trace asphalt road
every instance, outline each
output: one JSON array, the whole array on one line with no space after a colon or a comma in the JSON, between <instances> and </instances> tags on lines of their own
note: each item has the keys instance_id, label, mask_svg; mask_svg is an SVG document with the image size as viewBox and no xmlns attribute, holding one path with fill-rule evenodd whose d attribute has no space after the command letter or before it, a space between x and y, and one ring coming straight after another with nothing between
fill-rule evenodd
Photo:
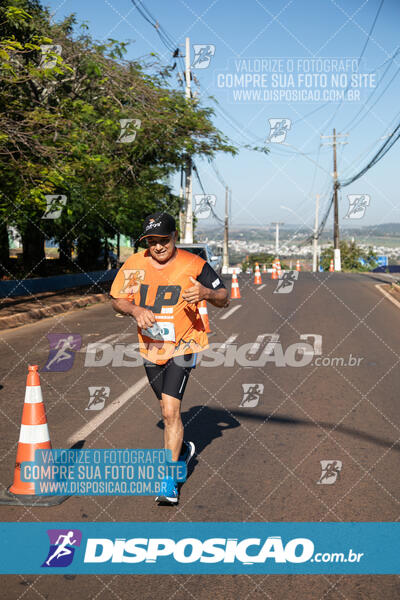
<instances>
[{"instance_id":1,"label":"asphalt road","mask_svg":"<svg viewBox=\"0 0 400 600\"><path fill-rule=\"evenodd\" d=\"M399 517L400 480L398 476L400 424L398 403L399 373L400 311L375 288L380 276L319 273L301 273L290 293L274 293L276 283L263 274L264 286L254 287L251 275L239 276L242 299L232 301L229 310L209 309L212 332L210 342L222 346L227 340L239 346L248 345L243 361L225 366L198 365L191 376L182 406L187 438L196 442L197 454L189 477L182 489L179 507L158 507L151 497L72 497L59 506L46 508L0 507L2 521L385 521L396 521ZM129 318L116 318L110 305L97 305L0 334L1 368L1 439L0 482L3 489L11 484L24 395L27 364L45 365L50 347L46 336L51 333L81 334L83 351L77 352L71 370L64 372L41 372L41 381L53 447L69 447L84 434L86 448L153 448L162 446L159 405L150 388L142 383L143 367L118 365L124 345L135 340L135 326ZM206 576L190 575L116 576L20 576L1 576L1 586L6 598L82 599L139 598L146 600L156 597L199 600L241 598L283 600L293 597L306 600L377 599L395 598L400 596L400 582L397 576L283 576L242 575ZM87 344L101 341L112 345L114 362L103 366L85 366ZM87 410L90 386L109 386L111 392L102 411ZM335 461L342 468L334 484L320 484L322 460ZM304 335L317 353L303 366L289 346L301 342ZM281 343L282 355L270 344L270 360L263 367L250 364L272 339ZM263 392L249 399L242 387L257 384ZM343 366L352 355L354 366Z\"/></svg>"}]
</instances>

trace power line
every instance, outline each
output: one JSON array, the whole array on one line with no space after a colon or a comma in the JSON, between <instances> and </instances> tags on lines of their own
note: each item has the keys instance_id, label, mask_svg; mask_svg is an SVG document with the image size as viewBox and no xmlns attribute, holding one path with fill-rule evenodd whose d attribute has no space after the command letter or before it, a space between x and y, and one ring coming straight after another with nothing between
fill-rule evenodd
<instances>
[{"instance_id":1,"label":"power line","mask_svg":"<svg viewBox=\"0 0 400 600\"><path fill-rule=\"evenodd\" d=\"M400 137L400 122L389 136L387 140L383 143L381 147L376 153L366 166L353 176L343 181L339 181L339 187L345 187L357 180L362 176L382 159L398 140Z\"/></svg>"},{"instance_id":2,"label":"power line","mask_svg":"<svg viewBox=\"0 0 400 600\"><path fill-rule=\"evenodd\" d=\"M334 204L334 194L332 190L327 208L323 217L320 223L317 231L308 237L303 241L301 245L306 245L310 243L315 239L319 239L321 236L325 227L326 223L331 211Z\"/></svg>"},{"instance_id":3,"label":"power line","mask_svg":"<svg viewBox=\"0 0 400 600\"><path fill-rule=\"evenodd\" d=\"M392 131L400 116L400 112L398 112L394 118L393 118L388 126L385 131L385 134L381 136L368 145L363 150L353 161L346 166L343 173L344 177L347 177L347 173L352 170L354 170L354 165L358 162L361 157L367 157L370 153L373 148L381 141L379 140L385 139L388 135L386 131Z\"/></svg>"},{"instance_id":4,"label":"power line","mask_svg":"<svg viewBox=\"0 0 400 600\"><path fill-rule=\"evenodd\" d=\"M367 104L374 93L375 93L379 86L379 84L384 78L386 73L392 64L400 50L399 46L391 57L387 59L372 71L369 71L368 74L374 73L382 68L385 64L389 62L389 64L377 85L372 92L357 115L354 117L344 129L348 129L352 122L365 107L365 104ZM326 102L322 104L315 108L305 115L293 121L293 124L298 124L323 108L331 104L330 102Z\"/></svg>"},{"instance_id":5,"label":"power line","mask_svg":"<svg viewBox=\"0 0 400 600\"><path fill-rule=\"evenodd\" d=\"M353 122L357 118L364 109L367 108L366 112L358 121L353 127L353 129L358 126L371 111L385 93L399 73L400 71L400 67L399 67L382 92L375 101L370 108L365 107L373 95L377 88L372 92L370 96L357 114L350 123L351 126ZM388 69L384 72L386 73Z\"/></svg>"},{"instance_id":6,"label":"power line","mask_svg":"<svg viewBox=\"0 0 400 600\"><path fill-rule=\"evenodd\" d=\"M135 7L141 16L153 27L154 27L161 40L164 45L170 52L174 52L176 48L174 42L167 32L163 28L159 23L148 10L145 6L141 0L130 0Z\"/></svg>"},{"instance_id":7,"label":"power line","mask_svg":"<svg viewBox=\"0 0 400 600\"><path fill-rule=\"evenodd\" d=\"M400 122L387 139L366 166L353 176L343 181L338 181L337 189L346 187L363 176L365 173L380 161L400 138ZM328 207L319 227L317 234L317 238L319 238L323 231L333 205L335 196L333 191Z\"/></svg>"},{"instance_id":8,"label":"power line","mask_svg":"<svg viewBox=\"0 0 400 600\"><path fill-rule=\"evenodd\" d=\"M218 222L224 224L224 220L219 217L215 212L213 207L210 202L208 198L208 194L206 194L205 189L203 185L196 165L192 161L192 167L197 179L202 191L205 198L206 196L205 201L207 205L210 209L213 216Z\"/></svg>"},{"instance_id":9,"label":"power line","mask_svg":"<svg viewBox=\"0 0 400 600\"><path fill-rule=\"evenodd\" d=\"M381 2L379 6L376 14L370 29L370 31L366 40L363 48L358 61L358 67L360 63L365 51L373 31L380 12L384 2L384 0L381 0Z\"/></svg>"},{"instance_id":10,"label":"power line","mask_svg":"<svg viewBox=\"0 0 400 600\"><path fill-rule=\"evenodd\" d=\"M325 102L327 103L324 103L319 106L300 118L293 121L293 124L297 124L301 122L318 111L327 106L331 104L330 102Z\"/></svg>"},{"instance_id":11,"label":"power line","mask_svg":"<svg viewBox=\"0 0 400 600\"><path fill-rule=\"evenodd\" d=\"M337 173L337 145L342 151L347 142L339 141L336 139L342 137L347 137L348 134L336 134L335 128L333 131L333 136L321 136L322 138L327 137L333 137L333 142L328 142L327 145L333 145L333 188L329 202L324 215L318 228L314 231L313 235L306 239L306 243L309 243L314 240L318 240L324 229L333 206L334 208L334 248L339 249L339 231L338 208L338 191L339 187Z\"/></svg>"},{"instance_id":12,"label":"power line","mask_svg":"<svg viewBox=\"0 0 400 600\"><path fill-rule=\"evenodd\" d=\"M155 28L163 44L170 52L174 51L174 57L180 58L179 51L175 50L176 45L171 37L144 5L142 0L131 0L141 16L152 26ZM208 199L197 168L193 161L192 165L194 172L203 193L206 197L206 202L214 218L221 223L225 222L217 215ZM213 162L212 164L214 169L220 182L222 182L226 189L226 185L215 166ZM235 120L228 115L225 119L229 118L236 126ZM237 125L236 128L242 135L244 133ZM216 104L223 114L225 112ZM183 72L185 68L181 66Z\"/></svg>"},{"instance_id":13,"label":"power line","mask_svg":"<svg viewBox=\"0 0 400 600\"><path fill-rule=\"evenodd\" d=\"M385 0L381 0L381 1L374 19L371 26L370 30L364 45L357 62L357 71L359 66L368 44L375 26L377 20L382 7ZM342 99L336 109L331 118L326 126L329 127L330 124L334 119L336 115L341 107L343 103L343 99ZM349 82L345 90L344 95L345 95L349 88L351 82Z\"/></svg>"},{"instance_id":14,"label":"power line","mask_svg":"<svg viewBox=\"0 0 400 600\"><path fill-rule=\"evenodd\" d=\"M198 172L197 167L193 161L193 163L192 168L196 175L196 177L203 193L205 196L206 194L206 193L201 180Z\"/></svg>"},{"instance_id":15,"label":"power line","mask_svg":"<svg viewBox=\"0 0 400 600\"><path fill-rule=\"evenodd\" d=\"M182 67L182 58L179 54L178 46L173 39L146 7L142 0L130 0L139 13L156 31L165 47L172 53L174 58L178 58L180 62L182 73L185 69L184 64ZM246 129L224 108L222 108L216 99L210 96L210 99L215 103L215 109L219 112L219 116L225 120L229 126L236 130L241 136L245 136L252 144L256 143L259 144L264 142L265 140L252 133L247 133ZM236 145L242 147L247 147L244 142L235 143ZM194 81L201 90L201 84L196 78ZM322 107L313 110L311 114L317 110L318 110ZM292 154L298 154L295 150Z\"/></svg>"},{"instance_id":16,"label":"power line","mask_svg":"<svg viewBox=\"0 0 400 600\"><path fill-rule=\"evenodd\" d=\"M150 12L143 3L142 0L131 0L131 2L145 21L151 25L156 31L161 41L166 49L172 54L172 58L177 58L179 62L182 73L185 69L183 62L182 57L179 52L179 47L168 33ZM181 81L181 85L183 85L183 81Z\"/></svg>"},{"instance_id":17,"label":"power line","mask_svg":"<svg viewBox=\"0 0 400 600\"><path fill-rule=\"evenodd\" d=\"M338 181L337 188L338 190L349 185L360 178L370 169L380 161L400 138L400 122L387 139L366 166L353 176L343 181ZM317 238L319 238L323 231L331 210L334 203L334 190L332 193L330 201L317 233ZM307 242L311 241L312 236L305 241Z\"/></svg>"},{"instance_id":18,"label":"power line","mask_svg":"<svg viewBox=\"0 0 400 600\"><path fill-rule=\"evenodd\" d=\"M226 182L224 180L220 174L216 166L214 161L211 161L211 165L216 175L218 180L225 189L227 186Z\"/></svg>"}]
</instances>

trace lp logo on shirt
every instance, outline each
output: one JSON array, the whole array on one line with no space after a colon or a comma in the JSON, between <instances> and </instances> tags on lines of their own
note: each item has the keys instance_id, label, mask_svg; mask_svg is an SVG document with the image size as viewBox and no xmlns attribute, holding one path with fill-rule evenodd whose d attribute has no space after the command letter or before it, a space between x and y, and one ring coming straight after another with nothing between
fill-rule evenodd
<instances>
[{"instance_id":1,"label":"lp logo on shirt","mask_svg":"<svg viewBox=\"0 0 400 600\"><path fill-rule=\"evenodd\" d=\"M178 302L181 290L181 286L177 285L162 285L158 286L154 303L152 306L146 304L147 296L149 285L143 283L140 287L140 306L151 310L155 313L158 314L162 312L162 308L166 306L174 306Z\"/></svg>"}]
</instances>

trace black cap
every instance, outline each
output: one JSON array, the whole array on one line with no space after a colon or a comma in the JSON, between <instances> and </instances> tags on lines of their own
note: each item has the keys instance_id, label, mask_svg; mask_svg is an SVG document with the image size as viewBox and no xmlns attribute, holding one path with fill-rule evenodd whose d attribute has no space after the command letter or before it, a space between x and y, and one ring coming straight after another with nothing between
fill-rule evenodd
<instances>
[{"instance_id":1,"label":"black cap","mask_svg":"<svg viewBox=\"0 0 400 600\"><path fill-rule=\"evenodd\" d=\"M138 242L146 237L153 236L166 236L177 230L176 227L175 219L169 214L165 212L157 212L147 216L144 222L143 228L143 232L139 238L138 237Z\"/></svg>"}]
</instances>

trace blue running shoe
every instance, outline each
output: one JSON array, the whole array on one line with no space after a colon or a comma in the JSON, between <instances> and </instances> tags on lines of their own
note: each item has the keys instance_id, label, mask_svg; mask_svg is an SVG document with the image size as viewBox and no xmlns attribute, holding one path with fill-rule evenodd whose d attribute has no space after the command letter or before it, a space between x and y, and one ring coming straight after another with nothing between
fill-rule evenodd
<instances>
[{"instance_id":1,"label":"blue running shoe","mask_svg":"<svg viewBox=\"0 0 400 600\"><path fill-rule=\"evenodd\" d=\"M156 497L154 501L171 504L177 504L179 499L179 493L176 481L171 477L167 477L163 480L162 484L162 494Z\"/></svg>"},{"instance_id":2,"label":"blue running shoe","mask_svg":"<svg viewBox=\"0 0 400 600\"><path fill-rule=\"evenodd\" d=\"M178 460L186 462L186 465L188 465L190 461L193 457L195 453L195 446L193 442L189 441L183 441L181 452L181 453Z\"/></svg>"}]
</instances>

